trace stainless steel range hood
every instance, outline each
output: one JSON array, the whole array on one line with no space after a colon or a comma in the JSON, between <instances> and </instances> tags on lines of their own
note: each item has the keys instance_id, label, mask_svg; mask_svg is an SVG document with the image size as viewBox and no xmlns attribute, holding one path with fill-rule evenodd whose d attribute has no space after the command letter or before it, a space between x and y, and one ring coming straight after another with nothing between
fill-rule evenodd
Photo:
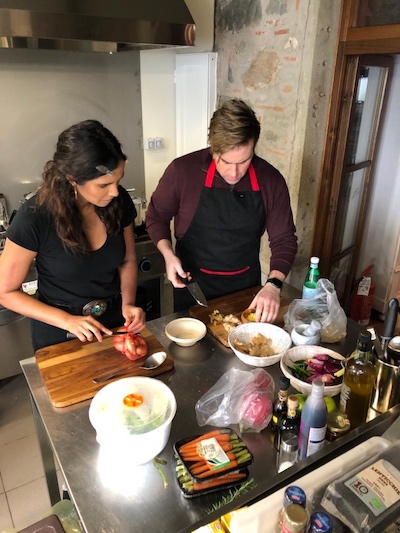
<instances>
[{"instance_id":1,"label":"stainless steel range hood","mask_svg":"<svg viewBox=\"0 0 400 533\"><path fill-rule=\"evenodd\" d=\"M193 46L195 33L194 22L184 0L0 0L0 48L22 48L104 52L110 53L133 49L147 49L168 47Z\"/></svg>"}]
</instances>

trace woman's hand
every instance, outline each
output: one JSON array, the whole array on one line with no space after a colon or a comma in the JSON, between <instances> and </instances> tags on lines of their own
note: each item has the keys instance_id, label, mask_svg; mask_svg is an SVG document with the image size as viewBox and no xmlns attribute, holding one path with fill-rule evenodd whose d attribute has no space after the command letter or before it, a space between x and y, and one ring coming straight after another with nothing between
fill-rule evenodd
<instances>
[{"instance_id":1,"label":"woman's hand","mask_svg":"<svg viewBox=\"0 0 400 533\"><path fill-rule=\"evenodd\" d=\"M122 306L122 313L125 320L124 325L129 333L136 333L144 329L146 322L146 317L145 313L142 308L130 304L126 304Z\"/></svg>"},{"instance_id":2,"label":"woman's hand","mask_svg":"<svg viewBox=\"0 0 400 533\"><path fill-rule=\"evenodd\" d=\"M257 294L248 307L256 309L256 322L266 322L273 323L278 314L280 306L280 290L270 283L267 283Z\"/></svg>"},{"instance_id":3,"label":"woman's hand","mask_svg":"<svg viewBox=\"0 0 400 533\"><path fill-rule=\"evenodd\" d=\"M84 316L70 315L69 313L65 313L68 318L63 323L62 328L75 335L80 340L83 342L88 341L92 341L96 338L100 343L103 339L103 335L109 335L113 332L91 316Z\"/></svg>"}]
</instances>

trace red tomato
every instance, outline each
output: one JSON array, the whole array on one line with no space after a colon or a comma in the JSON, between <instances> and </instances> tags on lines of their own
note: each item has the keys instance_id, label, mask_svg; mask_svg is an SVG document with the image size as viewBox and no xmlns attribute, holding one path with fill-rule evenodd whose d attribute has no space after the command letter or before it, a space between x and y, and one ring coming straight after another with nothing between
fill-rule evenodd
<instances>
[{"instance_id":1,"label":"red tomato","mask_svg":"<svg viewBox=\"0 0 400 533\"><path fill-rule=\"evenodd\" d=\"M119 335L113 337L113 343L115 348L126 356L129 360L135 360L143 357L147 354L148 348L146 342L141 335L129 333L126 333L126 335ZM126 331L125 327L117 329L119 331Z\"/></svg>"}]
</instances>

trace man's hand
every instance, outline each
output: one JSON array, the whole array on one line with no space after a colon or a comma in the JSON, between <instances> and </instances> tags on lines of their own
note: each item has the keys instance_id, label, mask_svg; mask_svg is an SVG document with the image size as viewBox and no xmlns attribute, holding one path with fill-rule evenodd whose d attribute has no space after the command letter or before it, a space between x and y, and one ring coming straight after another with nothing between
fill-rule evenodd
<instances>
[{"instance_id":1,"label":"man's hand","mask_svg":"<svg viewBox=\"0 0 400 533\"><path fill-rule=\"evenodd\" d=\"M176 288L184 288L185 284L180 280L183 278L191 279L190 273L183 270L181 261L175 254L173 250L171 242L166 239L163 239L158 242L157 246L159 250L162 254L165 261L167 278L172 284Z\"/></svg>"},{"instance_id":2,"label":"man's hand","mask_svg":"<svg viewBox=\"0 0 400 533\"><path fill-rule=\"evenodd\" d=\"M185 284L180 280L183 278L191 279L190 273L183 270L181 262L175 254L171 254L166 261L166 269L167 277L172 284L176 288L184 288Z\"/></svg>"},{"instance_id":3,"label":"man's hand","mask_svg":"<svg viewBox=\"0 0 400 533\"><path fill-rule=\"evenodd\" d=\"M249 306L250 308L254 308L256 311L256 322L266 322L273 323L278 314L280 306L280 290L270 283L267 283L257 294Z\"/></svg>"}]
</instances>

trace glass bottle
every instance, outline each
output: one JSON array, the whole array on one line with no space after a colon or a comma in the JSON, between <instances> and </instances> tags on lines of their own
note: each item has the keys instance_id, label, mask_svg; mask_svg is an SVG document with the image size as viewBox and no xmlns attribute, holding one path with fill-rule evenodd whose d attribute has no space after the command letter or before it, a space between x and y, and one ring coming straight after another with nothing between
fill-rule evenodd
<instances>
[{"instance_id":1,"label":"glass bottle","mask_svg":"<svg viewBox=\"0 0 400 533\"><path fill-rule=\"evenodd\" d=\"M302 410L301 415L299 439L299 460L311 455L321 449L324 443L326 433L327 421L327 407L324 398L324 383L319 379L315 379L312 384L311 394L307 399Z\"/></svg>"},{"instance_id":2,"label":"glass bottle","mask_svg":"<svg viewBox=\"0 0 400 533\"><path fill-rule=\"evenodd\" d=\"M310 263L310 267L308 271L304 281L303 286L302 299L308 299L313 298L316 292L317 288L317 283L320 278L320 273L318 268L319 266L319 257L311 257Z\"/></svg>"},{"instance_id":3,"label":"glass bottle","mask_svg":"<svg viewBox=\"0 0 400 533\"><path fill-rule=\"evenodd\" d=\"M287 412L287 406L288 390L290 385L290 381L286 376L281 376L279 380L279 389L277 398L273 405L273 412L271 420L271 431L277 431L280 416Z\"/></svg>"},{"instance_id":4,"label":"glass bottle","mask_svg":"<svg viewBox=\"0 0 400 533\"><path fill-rule=\"evenodd\" d=\"M290 431L298 435L300 426L300 413L298 412L299 402L299 398L295 395L289 395L287 402L287 409L286 413L282 414L279 419L278 424L278 428L275 437L275 446L279 451L281 441L282 433L286 431Z\"/></svg>"},{"instance_id":5,"label":"glass bottle","mask_svg":"<svg viewBox=\"0 0 400 533\"><path fill-rule=\"evenodd\" d=\"M373 363L371 353L372 347L371 332L359 333L355 355L348 360L345 367L339 405L340 411L348 416L352 429L356 428L365 423L370 403L375 377L375 368Z\"/></svg>"}]
</instances>

